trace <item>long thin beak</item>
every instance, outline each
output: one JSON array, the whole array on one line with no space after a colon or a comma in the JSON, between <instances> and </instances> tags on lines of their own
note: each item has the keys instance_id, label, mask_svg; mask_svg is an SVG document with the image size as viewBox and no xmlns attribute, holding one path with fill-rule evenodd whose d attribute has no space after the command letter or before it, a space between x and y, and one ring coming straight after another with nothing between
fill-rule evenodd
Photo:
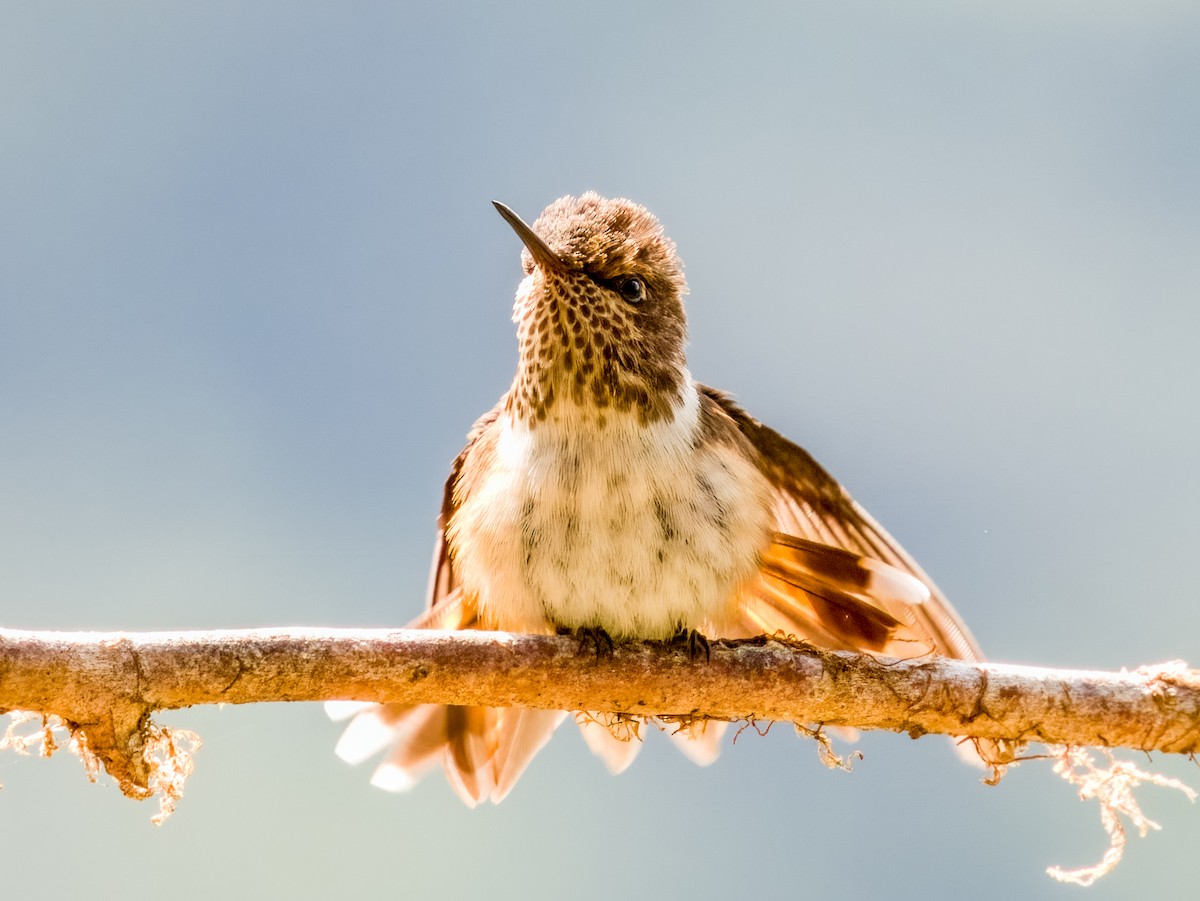
<instances>
[{"instance_id":1,"label":"long thin beak","mask_svg":"<svg viewBox=\"0 0 1200 901\"><path fill-rule=\"evenodd\" d=\"M554 270L562 270L564 266L563 262L551 249L514 211L504 204L498 201L492 201L495 208L513 229L528 249L537 265Z\"/></svg>"}]
</instances>

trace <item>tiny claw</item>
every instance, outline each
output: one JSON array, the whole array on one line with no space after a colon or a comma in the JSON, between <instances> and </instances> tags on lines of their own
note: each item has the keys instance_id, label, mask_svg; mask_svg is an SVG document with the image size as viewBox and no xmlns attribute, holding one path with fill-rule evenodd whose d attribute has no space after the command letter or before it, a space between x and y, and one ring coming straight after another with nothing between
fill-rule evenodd
<instances>
[{"instance_id":1,"label":"tiny claw","mask_svg":"<svg viewBox=\"0 0 1200 901\"><path fill-rule=\"evenodd\" d=\"M706 663L711 661L711 652L709 640L699 630L682 628L669 642L672 646L686 646L690 660L694 663L702 649Z\"/></svg>"},{"instance_id":2,"label":"tiny claw","mask_svg":"<svg viewBox=\"0 0 1200 901\"><path fill-rule=\"evenodd\" d=\"M560 627L556 630L558 635L572 635L580 641L580 653L593 648L597 661L603 657L613 657L615 645L613 640L604 629L597 627L582 627L573 629L566 627Z\"/></svg>"}]
</instances>

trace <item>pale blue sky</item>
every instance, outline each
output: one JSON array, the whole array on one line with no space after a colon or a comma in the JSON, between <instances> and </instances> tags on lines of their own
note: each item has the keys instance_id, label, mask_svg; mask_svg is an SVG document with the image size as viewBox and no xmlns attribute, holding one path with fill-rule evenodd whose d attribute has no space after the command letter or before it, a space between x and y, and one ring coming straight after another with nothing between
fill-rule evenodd
<instances>
[{"instance_id":1,"label":"pale blue sky","mask_svg":"<svg viewBox=\"0 0 1200 901\"><path fill-rule=\"evenodd\" d=\"M947 591L990 655L1005 661L1111 668L1200 655L1197 579L1200 436L1200 10L1193 3L921 3L428 5L214 3L0 4L0 625L20 628L157 629L297 624L400 625L420 609L441 482L470 424L507 386L516 354L510 310L520 244L488 203L496 197L531 219L555 196L591 189L633 197L659 214L688 266L693 371L814 452L908 546ZM1086 864L1104 849L1096 814L1042 767L1029 765L987 789L938 742L869 735L855 774L828 773L786 730L743 738L710 770L696 770L662 740L614 780L565 729L501 807L467 812L437 777L407 796L386 796L331 756L337 731L314 705L188 711L169 718L204 735L197 773L173 821L155 831L149 809L87 784L72 762L0 759L0 853L7 891L88 883L100 897L329 896L342 893L504 898L776 896L1058 898L1068 893L1041 874L1045 864ZM1088 899L1145 897L1196 882L1200 816L1179 797L1151 790L1144 799L1166 830L1131 845L1126 864ZM1200 782L1196 768L1168 760L1161 767Z\"/></svg>"}]
</instances>

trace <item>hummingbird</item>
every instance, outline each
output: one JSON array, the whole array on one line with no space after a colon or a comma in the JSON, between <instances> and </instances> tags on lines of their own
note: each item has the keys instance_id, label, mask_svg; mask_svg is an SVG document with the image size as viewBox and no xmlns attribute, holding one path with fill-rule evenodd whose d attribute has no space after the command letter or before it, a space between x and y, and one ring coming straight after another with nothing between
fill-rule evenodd
<instances>
[{"instance_id":1,"label":"hummingbird","mask_svg":"<svg viewBox=\"0 0 1200 901\"><path fill-rule=\"evenodd\" d=\"M653 214L637 203L590 192L553 201L531 226L499 201L494 205L522 242L523 275L512 307L520 354L513 382L493 409L476 421L444 487L426 610L409 627L574 633L616 641L698 639L784 634L826 647L897 657L936 654L982 660L980 649L951 605L923 570L811 455L747 413L726 393L695 382L687 366L686 282L677 249ZM384 789L407 790L440 761L456 794L468 805L501 801L568 713L530 709L330 702L334 718L355 715L335 750L352 764L389 748L371 781ZM578 716L588 746L616 773L628 766L642 744L592 716ZM723 724L702 721L672 736L686 754L701 765L716 758Z\"/></svg>"}]
</instances>

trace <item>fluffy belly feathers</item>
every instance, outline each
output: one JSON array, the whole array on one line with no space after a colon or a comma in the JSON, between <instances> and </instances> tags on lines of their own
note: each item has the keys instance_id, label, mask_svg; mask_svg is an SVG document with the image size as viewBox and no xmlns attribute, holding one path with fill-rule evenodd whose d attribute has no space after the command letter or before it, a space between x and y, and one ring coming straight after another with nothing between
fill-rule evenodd
<instances>
[{"instance_id":1,"label":"fluffy belly feathers","mask_svg":"<svg viewBox=\"0 0 1200 901\"><path fill-rule=\"evenodd\" d=\"M768 486L752 462L726 445L697 442L699 399L685 403L673 420L644 425L631 416L609 415L603 428L592 418L582 424L571 411L531 428L504 415L498 423L492 465L460 500L447 534L464 591L476 595L484 625L510 630L541 631L549 627L600 627L614 637L668 638L682 629L700 629L725 612L740 584L755 572L771 528Z\"/></svg>"}]
</instances>

